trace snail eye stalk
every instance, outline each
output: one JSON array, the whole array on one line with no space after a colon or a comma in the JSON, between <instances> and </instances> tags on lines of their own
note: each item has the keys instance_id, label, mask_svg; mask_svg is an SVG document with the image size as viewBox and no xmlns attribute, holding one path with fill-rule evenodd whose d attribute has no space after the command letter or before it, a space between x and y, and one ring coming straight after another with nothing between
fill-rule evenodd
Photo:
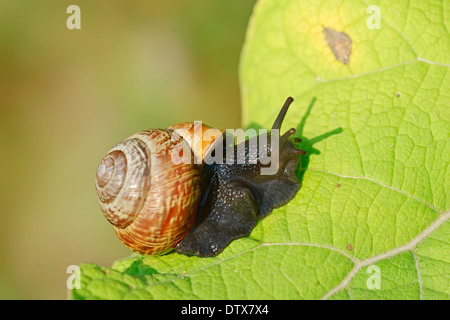
<instances>
[{"instance_id":1,"label":"snail eye stalk","mask_svg":"<svg viewBox=\"0 0 450 320\"><path fill-rule=\"evenodd\" d=\"M272 129L280 129L288 109L294 99L292 97L288 97L276 119L272 127Z\"/></svg>"}]
</instances>

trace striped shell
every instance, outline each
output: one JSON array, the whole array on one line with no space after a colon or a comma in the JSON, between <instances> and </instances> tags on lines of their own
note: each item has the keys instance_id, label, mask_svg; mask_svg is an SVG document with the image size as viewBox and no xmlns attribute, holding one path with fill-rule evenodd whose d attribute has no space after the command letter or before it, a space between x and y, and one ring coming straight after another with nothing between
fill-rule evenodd
<instances>
[{"instance_id":1,"label":"striped shell","mask_svg":"<svg viewBox=\"0 0 450 320\"><path fill-rule=\"evenodd\" d=\"M163 254L173 249L190 231L195 223L200 195L200 166L193 163L194 155L191 154L192 159L191 163L173 164L171 156L174 149L180 147L180 142L185 147L191 148L190 142L192 137L174 134L173 129L180 129L193 130L193 123L180 124L166 129L154 129L142 131L121 142L112 148L99 164L96 177L96 187L102 212L107 219L113 226L120 240L132 250L144 254ZM208 145L202 146L202 152L207 149ZM203 130L210 127L203 125Z\"/></svg>"}]
</instances>

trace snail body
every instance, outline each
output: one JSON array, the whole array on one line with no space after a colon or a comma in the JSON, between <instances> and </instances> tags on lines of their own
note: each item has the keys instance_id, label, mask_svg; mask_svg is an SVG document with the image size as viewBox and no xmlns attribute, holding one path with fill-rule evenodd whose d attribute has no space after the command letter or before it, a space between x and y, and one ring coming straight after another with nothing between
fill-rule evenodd
<instances>
[{"instance_id":1,"label":"snail body","mask_svg":"<svg viewBox=\"0 0 450 320\"><path fill-rule=\"evenodd\" d=\"M290 201L301 186L295 174L300 154L306 154L303 150L297 149L289 137L295 133L295 129L291 129L281 136L276 151L270 142L264 145L256 144L257 148L250 147L258 136L232 146L222 144L226 132L215 129L212 139L197 141L194 137L194 132L212 130L209 126L196 127L196 123L183 123L164 129L152 129L139 132L113 147L102 160L97 170L96 187L102 212L113 226L120 240L132 250L144 254L163 254L175 249L177 253L204 257L217 255L234 239L245 237L252 231L258 220L268 215L273 208L281 206ZM263 150L269 154L275 151L279 152L279 168L275 175L260 175L260 169L268 166L261 161L258 155ZM288 98L272 128L279 129L292 99ZM172 156L174 152L179 152L182 146L182 154L194 160L174 163ZM234 161L228 162L226 148L233 148ZM221 154L220 161L207 162L214 154ZM302 140L294 139L297 143ZM244 159L243 163L237 160Z\"/></svg>"}]
</instances>

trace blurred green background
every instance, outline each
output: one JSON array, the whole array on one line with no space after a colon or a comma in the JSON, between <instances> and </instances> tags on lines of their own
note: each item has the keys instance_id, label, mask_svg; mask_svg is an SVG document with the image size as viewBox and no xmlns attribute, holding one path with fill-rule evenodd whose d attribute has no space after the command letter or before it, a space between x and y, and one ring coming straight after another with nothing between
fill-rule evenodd
<instances>
[{"instance_id":1,"label":"blurred green background","mask_svg":"<svg viewBox=\"0 0 450 320\"><path fill-rule=\"evenodd\" d=\"M101 265L111 265L113 261L131 254L118 240L112 228L102 215L98 206L94 182L96 168L100 160L111 146L138 131L150 128L164 128L174 123L199 120L218 128L240 128L240 101L238 77L238 63L247 25L255 0L241 0L103 1L22 1L2 0L0 8L0 72L1 210L0 299L63 299L67 298L66 270L69 265L91 262ZM81 30L70 30L66 28L67 6L75 4L81 8Z\"/></svg>"}]
</instances>

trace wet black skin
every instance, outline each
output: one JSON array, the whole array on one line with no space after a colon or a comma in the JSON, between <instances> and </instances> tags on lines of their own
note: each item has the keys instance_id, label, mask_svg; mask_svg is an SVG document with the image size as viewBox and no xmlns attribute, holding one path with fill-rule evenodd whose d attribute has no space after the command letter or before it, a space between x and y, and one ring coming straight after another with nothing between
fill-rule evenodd
<instances>
[{"instance_id":1,"label":"wet black skin","mask_svg":"<svg viewBox=\"0 0 450 320\"><path fill-rule=\"evenodd\" d=\"M255 148L249 148L251 139L258 139L258 136L245 141L245 161L242 165L237 163L239 149L237 145L230 147L234 149L234 161L227 164L225 160L220 164L204 164L202 168L201 184L201 195L199 207L199 213L193 230L176 247L176 253L204 257L215 256L222 252L233 240L248 236L258 221L268 215L273 209L284 205L292 199L300 188L300 184L295 173L300 156L306 152L296 148L293 141L287 138L295 133L295 129L290 129L279 139L279 166L276 175L261 175L261 167L270 167L270 163L265 166L255 154L259 154L259 148L266 147L267 152L271 152L271 139L270 132L267 138L268 145ZM292 98L288 98L272 129L279 128ZM226 144L215 143L216 146L223 146L223 156L226 157ZM249 159L257 159L257 163L250 163ZM300 142L300 139L292 139L296 142Z\"/></svg>"}]
</instances>

